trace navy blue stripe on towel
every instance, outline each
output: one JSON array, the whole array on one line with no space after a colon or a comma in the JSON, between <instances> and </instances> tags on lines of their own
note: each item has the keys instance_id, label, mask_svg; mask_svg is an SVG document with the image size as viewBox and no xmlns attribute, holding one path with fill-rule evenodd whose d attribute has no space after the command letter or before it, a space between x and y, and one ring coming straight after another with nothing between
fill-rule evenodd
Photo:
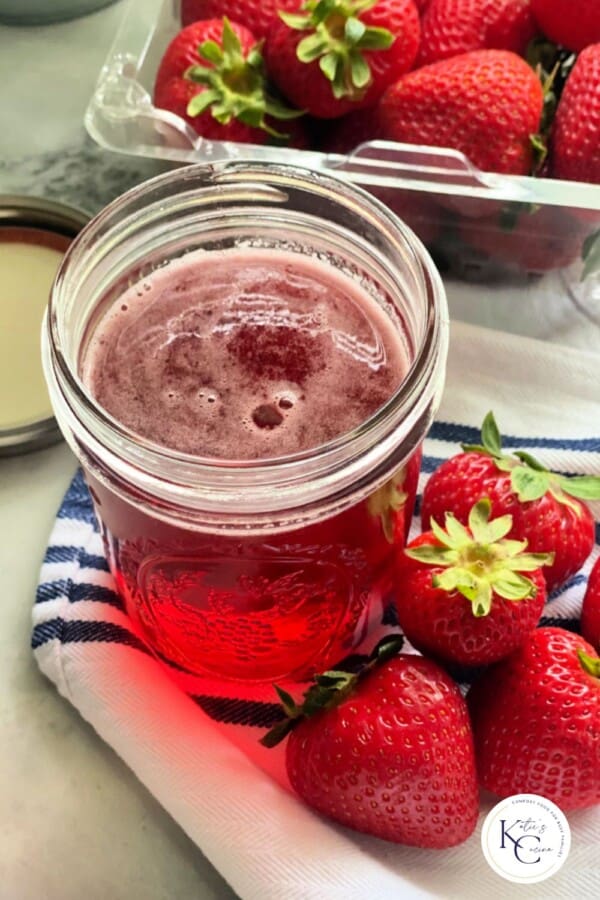
<instances>
[{"instance_id":1,"label":"navy blue stripe on towel","mask_svg":"<svg viewBox=\"0 0 600 900\"><path fill-rule=\"evenodd\" d=\"M109 568L106 560L104 556L86 553L82 548L75 545L70 546L52 545L47 548L43 563L62 563L76 561L80 568L90 568L108 572Z\"/></svg>"},{"instance_id":2,"label":"navy blue stripe on towel","mask_svg":"<svg viewBox=\"0 0 600 900\"><path fill-rule=\"evenodd\" d=\"M148 653L150 652L140 639L127 629L119 625L103 621L87 621L79 620L67 621L58 617L35 626L32 635L31 645L34 650L51 640L58 639L62 644L99 642L104 643L116 643Z\"/></svg>"},{"instance_id":3,"label":"navy blue stripe on towel","mask_svg":"<svg viewBox=\"0 0 600 900\"><path fill-rule=\"evenodd\" d=\"M192 698L210 718L220 723L269 728L284 718L284 713L280 704L231 698L218 697L207 695L192 695Z\"/></svg>"},{"instance_id":4,"label":"navy blue stripe on towel","mask_svg":"<svg viewBox=\"0 0 600 900\"><path fill-rule=\"evenodd\" d=\"M58 598L62 596L67 596L69 602L91 601L105 603L118 609L124 609L123 601L115 591L109 588L99 585L83 582L74 582L70 579L59 579L54 581L41 583L38 587L36 597L36 603L44 603Z\"/></svg>"},{"instance_id":5,"label":"navy blue stripe on towel","mask_svg":"<svg viewBox=\"0 0 600 900\"><path fill-rule=\"evenodd\" d=\"M600 452L600 436L586 439L531 438L519 436L503 435L503 444L510 447L517 446L524 448L543 448L598 453ZM459 444L463 443L472 444L478 444L481 440L480 429L454 423L434 422L428 434L429 439ZM502 423L498 424L502 427Z\"/></svg>"}]
</instances>

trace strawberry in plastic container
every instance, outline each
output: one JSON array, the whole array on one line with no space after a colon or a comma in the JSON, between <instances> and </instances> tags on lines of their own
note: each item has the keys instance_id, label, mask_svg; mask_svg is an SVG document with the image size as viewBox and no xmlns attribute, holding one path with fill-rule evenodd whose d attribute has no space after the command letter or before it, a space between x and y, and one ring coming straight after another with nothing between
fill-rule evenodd
<instances>
[{"instance_id":1,"label":"strawberry in plastic container","mask_svg":"<svg viewBox=\"0 0 600 900\"><path fill-rule=\"evenodd\" d=\"M319 118L327 119L341 116L355 109L372 106L391 83L411 68L417 53L420 36L419 15L413 0L307 0L292 13L280 12L279 19L270 26L265 49L268 70L275 83L292 104Z\"/></svg>"},{"instance_id":2,"label":"strawberry in plastic container","mask_svg":"<svg viewBox=\"0 0 600 900\"><path fill-rule=\"evenodd\" d=\"M300 111L290 109L270 93L261 54L254 34L244 26L224 18L198 21L181 30L171 42L163 56L155 79L154 102L156 106L179 115L200 135L208 139L260 144L276 141L285 142L289 134L291 143L304 147L306 143L303 127L292 121L301 115Z\"/></svg>"}]
</instances>

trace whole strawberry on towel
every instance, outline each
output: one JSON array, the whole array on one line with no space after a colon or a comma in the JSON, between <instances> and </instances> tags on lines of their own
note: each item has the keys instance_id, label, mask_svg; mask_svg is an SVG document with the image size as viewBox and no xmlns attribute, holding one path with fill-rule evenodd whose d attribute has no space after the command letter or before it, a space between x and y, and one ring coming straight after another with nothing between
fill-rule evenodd
<instances>
[{"instance_id":1,"label":"whole strawberry on towel","mask_svg":"<svg viewBox=\"0 0 600 900\"><path fill-rule=\"evenodd\" d=\"M583 637L593 646L600 651L600 558L598 558L595 563L591 571L583 601L580 624Z\"/></svg>"},{"instance_id":2,"label":"whole strawberry on towel","mask_svg":"<svg viewBox=\"0 0 600 900\"><path fill-rule=\"evenodd\" d=\"M417 53L420 36L419 14L412 0L305 0L293 13L280 12L279 19L270 26L265 49L265 53L269 74L282 92L295 106L319 118L336 118L358 108L373 105L388 85L411 68Z\"/></svg>"},{"instance_id":3,"label":"whole strawberry on towel","mask_svg":"<svg viewBox=\"0 0 600 900\"><path fill-rule=\"evenodd\" d=\"M384 638L358 675L335 670L318 676L300 704L278 689L287 717L262 739L262 743L272 747L290 732L286 749L286 767L292 787L308 805L332 820L354 829L393 842L434 849L448 848L468 839L475 827L478 815L478 796L471 729L465 702L456 683L433 661L411 654L398 654L399 637Z\"/></svg>"},{"instance_id":4,"label":"whole strawberry on towel","mask_svg":"<svg viewBox=\"0 0 600 900\"><path fill-rule=\"evenodd\" d=\"M420 651L441 661L466 666L476 666L495 662L511 653L538 623L546 600L546 587L541 567L552 562L552 554L526 552L527 542L511 540L506 537L513 525L510 514L490 520L490 501L484 499L475 504L469 514L467 528L451 514L446 514L445 530L432 517L431 530L415 538L401 554L396 585L396 604L399 623L408 640Z\"/></svg>"},{"instance_id":5,"label":"whole strawberry on towel","mask_svg":"<svg viewBox=\"0 0 600 900\"><path fill-rule=\"evenodd\" d=\"M485 672L470 689L467 700L474 729L478 773L481 786L501 797L522 793L539 794L551 800L565 811L600 803L600 659L592 647L580 636L559 628L543 627L534 630L516 652Z\"/></svg>"},{"instance_id":6,"label":"whole strawberry on towel","mask_svg":"<svg viewBox=\"0 0 600 900\"><path fill-rule=\"evenodd\" d=\"M584 500L600 499L600 476L566 476L546 470L530 453L519 451L507 456L503 451L500 434L492 413L488 413L482 427L480 445L463 445L463 451L442 463L430 477L424 489L421 510L423 530L428 530L432 518L441 521L446 512L450 512L465 525L473 505L480 499L486 497L491 501L491 516L496 517L508 514L512 516L512 526L508 537L519 540L527 540L529 553L554 553L554 563L544 567L544 575L549 592L557 588L579 570L593 549L595 529L593 515Z\"/></svg>"}]
</instances>

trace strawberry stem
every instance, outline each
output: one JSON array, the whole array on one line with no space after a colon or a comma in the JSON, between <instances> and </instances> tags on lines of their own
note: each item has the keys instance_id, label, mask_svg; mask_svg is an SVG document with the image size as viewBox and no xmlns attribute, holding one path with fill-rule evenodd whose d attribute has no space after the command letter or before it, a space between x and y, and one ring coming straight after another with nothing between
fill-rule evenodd
<instances>
[{"instance_id":1,"label":"strawberry stem","mask_svg":"<svg viewBox=\"0 0 600 900\"><path fill-rule=\"evenodd\" d=\"M288 138L267 123L266 116L276 119L289 120L304 115L301 111L289 108L268 93L263 59L258 45L254 45L245 57L238 35L234 31L228 19L223 17L221 45L211 40L204 41L198 48L198 55L208 64L189 67L183 75L187 79L205 86L205 90L200 92L189 101L186 114L193 117L201 114L210 108L211 115L221 124L226 125L235 119L247 125L264 131L276 138Z\"/></svg>"},{"instance_id":2,"label":"strawberry stem","mask_svg":"<svg viewBox=\"0 0 600 900\"><path fill-rule=\"evenodd\" d=\"M395 36L388 29L367 26L359 19L360 14L374 6L377 0L307 0L298 13L279 12L280 18L290 29L309 32L297 45L297 56L300 61L307 64L318 60L321 72L331 84L333 94L336 99L346 97L352 100L360 100L372 79L370 68L363 51L386 50L395 42Z\"/></svg>"},{"instance_id":3,"label":"strawberry stem","mask_svg":"<svg viewBox=\"0 0 600 900\"><path fill-rule=\"evenodd\" d=\"M403 644L403 635L391 634L382 639L376 646L366 661L362 663L357 672L349 672L342 670L331 670L314 677L313 682L304 693L302 702L297 704L289 694L278 687L274 686L283 707L286 717L269 730L260 740L261 745L271 748L281 742L302 719L311 717L325 710L334 708L353 692L358 682L364 678L366 674L399 653Z\"/></svg>"}]
</instances>

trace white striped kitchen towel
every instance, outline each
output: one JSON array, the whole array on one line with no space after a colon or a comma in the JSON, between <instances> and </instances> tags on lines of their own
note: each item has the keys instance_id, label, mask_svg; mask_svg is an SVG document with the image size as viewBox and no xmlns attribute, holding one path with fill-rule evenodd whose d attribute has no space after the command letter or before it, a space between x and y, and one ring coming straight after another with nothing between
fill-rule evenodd
<instances>
[{"instance_id":1,"label":"white striped kitchen towel","mask_svg":"<svg viewBox=\"0 0 600 900\"><path fill-rule=\"evenodd\" d=\"M447 851L423 851L391 844L332 825L309 810L291 792L285 778L282 748L268 751L257 740L279 715L271 688L233 688L187 676L155 659L125 614L107 567L87 488L79 473L67 492L53 528L42 569L33 616L32 646L40 668L133 770L244 900L365 900L369 898L506 898L508 885L487 866L480 848L479 829L464 845ZM426 443L419 491L438 462L457 451L459 441L474 442L485 412L493 408L508 449L531 449L551 469L569 474L600 473L600 356L457 323L452 328L447 384L441 408ZM572 898L594 893L600 883L600 811L600 807L568 815L573 834L570 857L552 881L520 888L528 898ZM589 569L600 552L600 528L597 524L595 550L581 572L547 602L543 621L576 630ZM383 613L383 627L395 627L393 615ZM482 799L482 819L494 799ZM596 520L600 521L600 504L591 504Z\"/></svg>"}]
</instances>

